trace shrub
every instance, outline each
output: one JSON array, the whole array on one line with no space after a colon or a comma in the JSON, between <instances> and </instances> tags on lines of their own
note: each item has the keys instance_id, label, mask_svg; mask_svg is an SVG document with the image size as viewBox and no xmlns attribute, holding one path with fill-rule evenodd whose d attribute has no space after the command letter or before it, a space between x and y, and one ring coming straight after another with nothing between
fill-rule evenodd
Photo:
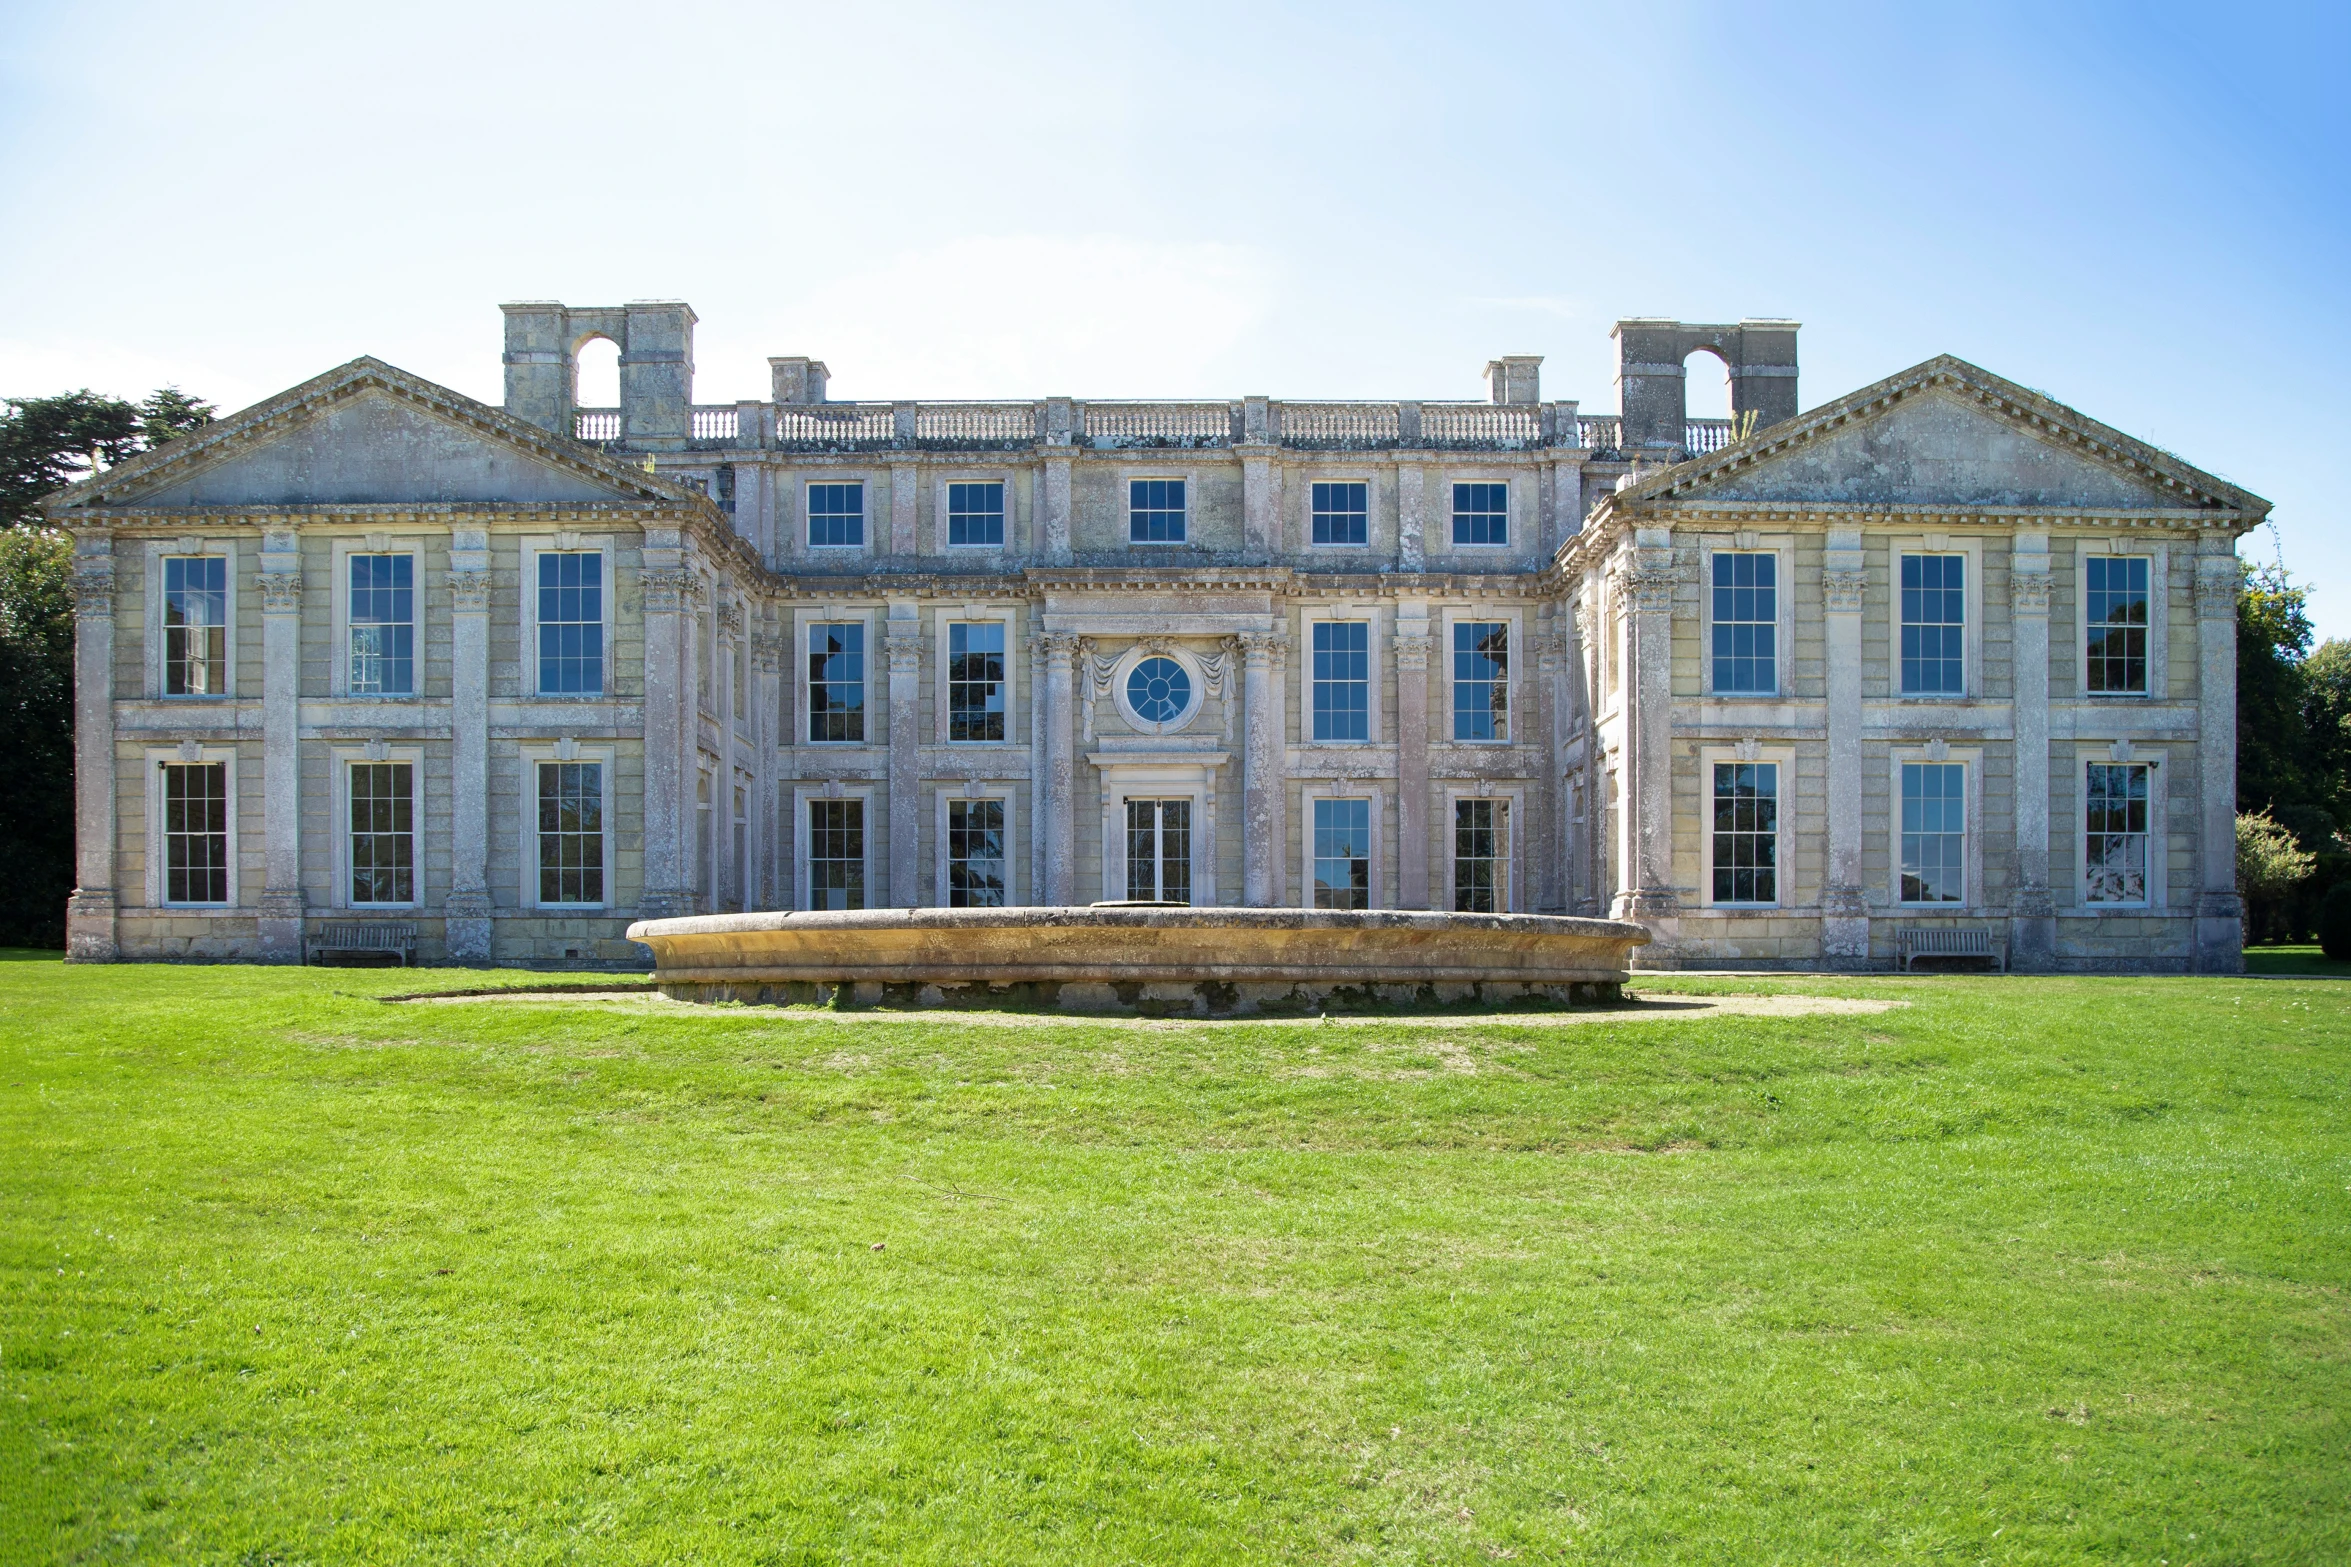
<instances>
[{"instance_id":1,"label":"shrub","mask_svg":"<svg viewBox=\"0 0 2351 1567\"><path fill-rule=\"evenodd\" d=\"M2319 941L2324 955L2333 960L2351 962L2351 881L2336 883L2320 906L2318 929Z\"/></svg>"}]
</instances>

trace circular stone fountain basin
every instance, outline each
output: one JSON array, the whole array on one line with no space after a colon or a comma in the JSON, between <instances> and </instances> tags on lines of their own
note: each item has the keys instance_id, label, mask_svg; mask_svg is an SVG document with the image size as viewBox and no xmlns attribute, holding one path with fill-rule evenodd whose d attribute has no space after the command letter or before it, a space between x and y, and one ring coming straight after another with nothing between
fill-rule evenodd
<instances>
[{"instance_id":1,"label":"circular stone fountain basin","mask_svg":"<svg viewBox=\"0 0 2351 1567\"><path fill-rule=\"evenodd\" d=\"M1495 1002L1531 997L1561 1002L1617 1000L1628 973L1630 949L1650 939L1638 924L1555 916L1115 905L1110 906L745 913L637 922L626 934L654 951L656 984L680 1000L911 1006L998 1005L1196 1015L1313 1010L1327 1005Z\"/></svg>"}]
</instances>

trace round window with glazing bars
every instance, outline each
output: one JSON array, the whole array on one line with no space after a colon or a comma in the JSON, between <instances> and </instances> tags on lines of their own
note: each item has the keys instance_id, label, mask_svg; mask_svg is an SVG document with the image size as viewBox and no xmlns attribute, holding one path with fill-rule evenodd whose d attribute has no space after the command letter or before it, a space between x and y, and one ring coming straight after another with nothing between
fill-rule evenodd
<instances>
[{"instance_id":1,"label":"round window with glazing bars","mask_svg":"<svg viewBox=\"0 0 2351 1567\"><path fill-rule=\"evenodd\" d=\"M1128 705L1137 717L1146 724L1161 725L1173 722L1190 708L1192 697L1191 678L1179 663L1165 656L1153 656L1137 664L1129 675L1126 686Z\"/></svg>"}]
</instances>

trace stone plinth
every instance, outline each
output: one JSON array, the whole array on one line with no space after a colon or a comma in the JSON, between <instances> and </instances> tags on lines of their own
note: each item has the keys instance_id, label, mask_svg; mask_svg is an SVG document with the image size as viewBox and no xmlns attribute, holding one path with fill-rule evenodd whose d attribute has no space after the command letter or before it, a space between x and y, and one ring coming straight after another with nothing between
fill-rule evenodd
<instances>
[{"instance_id":1,"label":"stone plinth","mask_svg":"<svg viewBox=\"0 0 2351 1567\"><path fill-rule=\"evenodd\" d=\"M677 1000L775 1003L832 1001L909 1005L1042 1005L1084 1010L1209 1014L1301 1010L1328 1004L1500 1001L1531 997L1560 1001L1615 1001L1628 971L1630 950L1650 939L1638 925L1593 919L1522 915L1109 906L738 914L637 922L627 936L653 950L660 989Z\"/></svg>"}]
</instances>

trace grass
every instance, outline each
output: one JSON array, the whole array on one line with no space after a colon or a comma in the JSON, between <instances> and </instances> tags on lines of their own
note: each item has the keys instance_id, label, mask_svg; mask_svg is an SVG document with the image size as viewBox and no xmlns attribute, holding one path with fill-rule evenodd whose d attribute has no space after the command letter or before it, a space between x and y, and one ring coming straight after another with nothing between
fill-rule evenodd
<instances>
[{"instance_id":1,"label":"grass","mask_svg":"<svg viewBox=\"0 0 2351 1567\"><path fill-rule=\"evenodd\" d=\"M393 1006L374 998L457 976L222 968L0 966L0 1562L1389 1562L2343 1562L2351 1546L2351 990L2323 980L1921 979L1643 982L1643 990L1792 990L1899 1001L1877 1015L1257 1024L938 1020L559 1000Z\"/></svg>"}]
</instances>

